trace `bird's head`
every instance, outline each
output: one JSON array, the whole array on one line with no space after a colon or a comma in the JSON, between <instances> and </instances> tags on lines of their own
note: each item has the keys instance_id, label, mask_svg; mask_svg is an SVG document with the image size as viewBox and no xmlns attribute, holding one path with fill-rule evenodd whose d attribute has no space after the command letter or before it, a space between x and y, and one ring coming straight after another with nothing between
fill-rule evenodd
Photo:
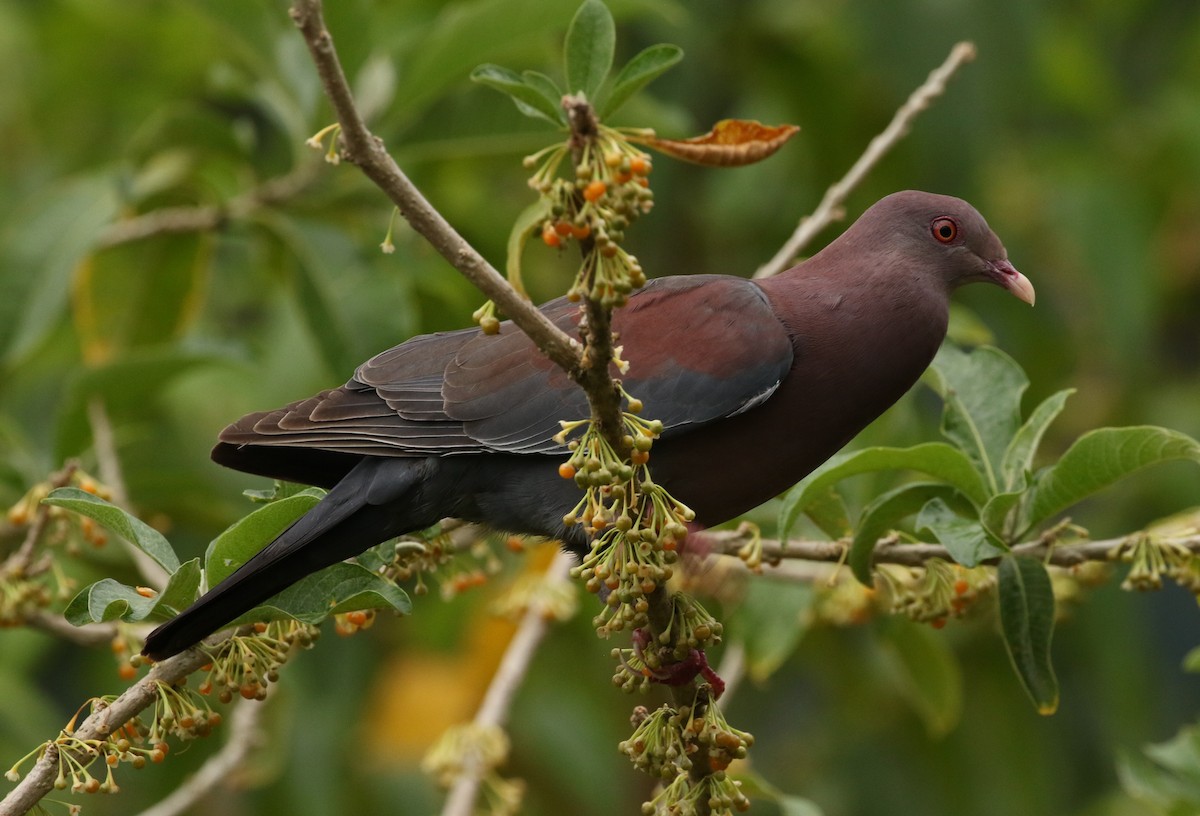
<instances>
[{"instance_id":1,"label":"bird's head","mask_svg":"<svg viewBox=\"0 0 1200 816\"><path fill-rule=\"evenodd\" d=\"M878 230L886 234L873 236L874 240L920 259L922 268L938 276L950 290L967 283L982 281L999 285L1027 304L1033 305L1036 294L1030 281L1013 266L1002 243L975 208L958 198L916 191L903 191L885 197L867 210L856 225L866 227L868 233Z\"/></svg>"}]
</instances>

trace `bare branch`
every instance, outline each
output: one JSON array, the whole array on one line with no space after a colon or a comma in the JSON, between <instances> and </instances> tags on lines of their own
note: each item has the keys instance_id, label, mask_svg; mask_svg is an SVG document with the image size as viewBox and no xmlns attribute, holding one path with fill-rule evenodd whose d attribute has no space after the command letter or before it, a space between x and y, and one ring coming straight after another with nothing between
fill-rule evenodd
<instances>
[{"instance_id":1,"label":"bare branch","mask_svg":"<svg viewBox=\"0 0 1200 816\"><path fill-rule=\"evenodd\" d=\"M473 722L476 727L501 727L505 724L514 697L526 673L537 648L549 629L545 610L532 603L525 613L514 636L508 646ZM469 816L473 813L481 779L486 770L467 757L464 767L449 794L441 816ZM567 580L574 557L565 551L559 551L544 575L544 581L559 582Z\"/></svg>"},{"instance_id":2,"label":"bare branch","mask_svg":"<svg viewBox=\"0 0 1200 816\"><path fill-rule=\"evenodd\" d=\"M344 158L357 166L388 196L408 222L455 268L494 302L554 362L576 378L580 367L580 351L577 342L560 330L531 303L519 295L508 283L444 218L419 191L390 156L379 138L370 132L356 107L330 34L324 25L321 0L295 0L290 12L309 49L326 92L340 123Z\"/></svg>"},{"instance_id":3,"label":"bare branch","mask_svg":"<svg viewBox=\"0 0 1200 816\"><path fill-rule=\"evenodd\" d=\"M953 48L944 63L934 70L922 85L916 89L896 112L886 128L872 140L863 154L840 180L828 188L819 204L812 214L803 218L792 236L786 241L773 258L756 271L754 278L765 278L779 273L791 266L804 247L829 224L844 217L842 206L846 198L891 148L907 134L914 119L944 92L947 82L962 65L973 60L976 55L976 48L972 42L959 42Z\"/></svg>"},{"instance_id":4,"label":"bare branch","mask_svg":"<svg viewBox=\"0 0 1200 816\"><path fill-rule=\"evenodd\" d=\"M102 232L95 247L101 249L146 239L158 235L180 234L211 231L219 228L228 222L247 218L260 208L285 201L299 194L315 180L320 162L314 160L305 162L289 173L267 181L258 187L234 198L222 206L173 207L156 210L115 222Z\"/></svg>"}]
</instances>

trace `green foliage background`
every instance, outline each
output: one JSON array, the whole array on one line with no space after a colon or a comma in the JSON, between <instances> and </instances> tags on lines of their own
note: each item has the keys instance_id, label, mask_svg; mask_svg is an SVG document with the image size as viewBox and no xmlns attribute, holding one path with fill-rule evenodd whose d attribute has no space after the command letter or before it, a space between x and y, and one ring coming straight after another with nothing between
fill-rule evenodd
<instances>
[{"instance_id":1,"label":"green foliage background","mask_svg":"<svg viewBox=\"0 0 1200 816\"><path fill-rule=\"evenodd\" d=\"M414 333L463 326L481 298L403 227L392 257L377 252L390 216L381 196L352 168L328 168L303 140L332 119L283 2L0 2L0 501L5 507L68 456L91 457L86 401L100 394L110 410L131 499L189 558L249 507L239 492L259 482L209 464L206 450L227 421L343 381L361 359ZM707 0L691 2L614 1L620 60L657 41L681 44L686 60L622 110L617 123L656 127L662 135L690 136L729 116L800 124L804 131L771 161L735 172L656 162L656 209L629 241L649 274L749 273L766 259L957 39L974 39L981 54L848 203L852 216L886 192L911 187L961 195L980 207L1039 292L1035 311L984 286L962 293L961 327L975 313L1032 378L1027 406L1066 386L1079 389L1045 443L1059 452L1082 431L1103 425L1152 423L1200 436L1200 11L1192 0L1080 0L1076 2ZM1200 681L1178 669L1199 630L1193 598L1173 588L1153 596L1127 596L1110 583L1074 612L1054 641L1063 705L1049 720L1032 712L988 623L953 623L937 636L953 646L962 675L962 719L945 734L929 724L899 660L893 621L850 630L810 630L769 680L737 693L729 720L756 733L755 765L771 782L836 814L1151 814L1118 789L1115 755L1170 736L1200 713ZM327 18L371 122L429 198L498 266L512 220L531 199L519 158L547 142L548 133L467 75L480 62L549 69L576 0L385 1L331 2ZM483 683L474 653L495 651L502 636L480 622L487 589L449 605L422 598L412 619L382 622L366 635L326 644L291 664L270 720L275 739L244 772L260 788L208 804L255 813L433 812L439 800L414 767L414 748L380 738L380 732L427 729L425 713L381 710L382 680L400 657L461 680L469 699ZM631 701L609 687L607 647L594 641L585 618L553 634L516 706L511 772L529 780L529 813L633 813L647 785L616 751ZM120 689L112 661L27 632L0 633L0 764L53 734L86 696ZM170 206L216 205L303 166L300 193L205 234L162 237L93 254L90 250L115 218ZM1200 477L1184 463L1146 473L1084 509L1081 519L1097 537L1116 535L1198 502ZM136 776L125 770L120 798L87 800L90 813L131 812L165 794L217 744L213 739ZM873 443L910 444L935 436L937 401L922 391L867 432ZM566 287L567 265L540 247L529 250L527 280L540 300ZM789 613L777 613L778 638L797 632Z\"/></svg>"}]
</instances>

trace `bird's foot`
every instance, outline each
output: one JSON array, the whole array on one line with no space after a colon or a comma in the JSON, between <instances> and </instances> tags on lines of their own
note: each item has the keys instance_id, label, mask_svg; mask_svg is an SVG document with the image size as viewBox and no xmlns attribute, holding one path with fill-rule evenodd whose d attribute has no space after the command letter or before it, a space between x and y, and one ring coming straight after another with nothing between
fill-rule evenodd
<instances>
[{"instance_id":1,"label":"bird's foot","mask_svg":"<svg viewBox=\"0 0 1200 816\"><path fill-rule=\"evenodd\" d=\"M646 662L644 653L652 638L648 630L644 628L634 630L632 637L635 656L648 668L642 670L642 674L654 682L669 686L681 686L691 682L699 675L711 686L713 699L720 699L725 689L725 683L710 665L705 652L700 649L692 648L684 660L667 664L657 669L650 669Z\"/></svg>"}]
</instances>

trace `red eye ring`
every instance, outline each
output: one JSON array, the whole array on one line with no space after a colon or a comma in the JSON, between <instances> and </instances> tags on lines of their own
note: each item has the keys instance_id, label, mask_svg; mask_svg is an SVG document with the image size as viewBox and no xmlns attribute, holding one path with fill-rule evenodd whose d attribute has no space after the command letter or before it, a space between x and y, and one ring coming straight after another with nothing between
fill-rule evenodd
<instances>
[{"instance_id":1,"label":"red eye ring","mask_svg":"<svg viewBox=\"0 0 1200 816\"><path fill-rule=\"evenodd\" d=\"M931 232L934 238L939 242L944 244L948 244L954 241L958 234L958 226L955 220L947 216L935 218L931 223Z\"/></svg>"}]
</instances>

